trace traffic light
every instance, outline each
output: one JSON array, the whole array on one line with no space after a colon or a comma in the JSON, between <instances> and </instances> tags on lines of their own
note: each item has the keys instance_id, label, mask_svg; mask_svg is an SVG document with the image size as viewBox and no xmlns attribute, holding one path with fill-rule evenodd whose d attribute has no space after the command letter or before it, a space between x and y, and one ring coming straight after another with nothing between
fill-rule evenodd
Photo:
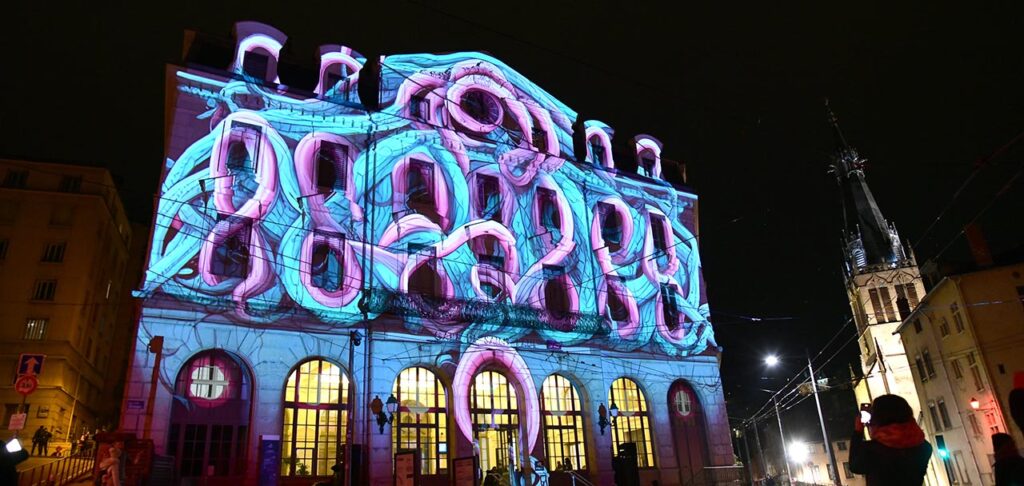
<instances>
[{"instance_id":1,"label":"traffic light","mask_svg":"<svg viewBox=\"0 0 1024 486\"><path fill-rule=\"evenodd\" d=\"M945 443L944 437L940 435L935 436L936 444L936 450L938 454L943 460L947 460L949 456L949 453Z\"/></svg>"}]
</instances>

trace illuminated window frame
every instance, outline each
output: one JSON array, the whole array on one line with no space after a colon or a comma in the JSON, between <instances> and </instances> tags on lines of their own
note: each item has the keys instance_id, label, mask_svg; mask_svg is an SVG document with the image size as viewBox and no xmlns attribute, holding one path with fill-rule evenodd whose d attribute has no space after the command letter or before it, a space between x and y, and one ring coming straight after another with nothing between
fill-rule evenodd
<instances>
[{"instance_id":1,"label":"illuminated window frame","mask_svg":"<svg viewBox=\"0 0 1024 486\"><path fill-rule=\"evenodd\" d=\"M610 403L615 404L619 411L612 429L612 450L614 455L621 443L635 442L637 447L638 468L655 468L654 451L650 427L650 421L647 403L644 394L635 381L628 378L619 378L612 382L610 389Z\"/></svg>"},{"instance_id":2,"label":"illuminated window frame","mask_svg":"<svg viewBox=\"0 0 1024 486\"><path fill-rule=\"evenodd\" d=\"M328 476L332 474L331 468L340 460L340 452L346 441L348 421L349 381L347 374L337 365L324 359L314 358L301 363L290 373L286 383L283 407L282 432L282 453L281 476Z\"/></svg>"},{"instance_id":3,"label":"illuminated window frame","mask_svg":"<svg viewBox=\"0 0 1024 486\"><path fill-rule=\"evenodd\" d=\"M395 415L392 430L392 449L394 454L402 450L415 449L420 451L421 465L421 473L425 475L446 474L448 467L448 442L447 431L448 425L447 394L443 384L431 370L420 367L411 367L402 371L396 379L392 391L399 403L399 408Z\"/></svg>"},{"instance_id":4,"label":"illuminated window frame","mask_svg":"<svg viewBox=\"0 0 1024 486\"><path fill-rule=\"evenodd\" d=\"M206 400L216 400L222 397L230 384L228 377L224 370L213 360L197 360L193 363L189 378L189 395L194 398Z\"/></svg>"},{"instance_id":5,"label":"illuminated window frame","mask_svg":"<svg viewBox=\"0 0 1024 486\"><path fill-rule=\"evenodd\" d=\"M488 427L493 424L497 428L509 428L513 431L512 442L516 458L520 454L518 440L520 435L517 391L507 376L496 370L484 370L474 376L470 391L470 411L472 419L475 440L479 440L481 429ZM490 464L487 454L481 453L480 458L480 467L485 471L499 464ZM487 382L491 390L497 392L489 395L481 392L477 385ZM507 439L503 434L499 439L499 443L507 448Z\"/></svg>"},{"instance_id":6,"label":"illuminated window frame","mask_svg":"<svg viewBox=\"0 0 1024 486\"><path fill-rule=\"evenodd\" d=\"M551 470L563 470L562 465L567 457L571 463L571 470L587 470L586 445L586 438L583 420L581 403L577 389L568 378L556 374L546 378L542 385L541 402L545 441L548 464ZM574 440L576 447L567 454L566 445L571 449Z\"/></svg>"}]
</instances>

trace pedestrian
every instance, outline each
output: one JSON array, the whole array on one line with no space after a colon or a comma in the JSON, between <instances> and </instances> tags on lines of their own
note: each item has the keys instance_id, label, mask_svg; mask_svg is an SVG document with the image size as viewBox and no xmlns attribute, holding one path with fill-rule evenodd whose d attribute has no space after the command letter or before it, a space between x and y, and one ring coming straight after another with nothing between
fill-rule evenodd
<instances>
[{"instance_id":1,"label":"pedestrian","mask_svg":"<svg viewBox=\"0 0 1024 486\"><path fill-rule=\"evenodd\" d=\"M869 415L867 424L862 421L860 413L855 420L855 430L851 440L849 455L850 470L857 474L866 475L866 486L917 486L922 485L933 447L925 439L924 433L914 419L913 411L905 399L899 396L890 394L877 397L869 408L865 410ZM862 433L866 425L872 439L866 442Z\"/></svg>"},{"instance_id":2,"label":"pedestrian","mask_svg":"<svg viewBox=\"0 0 1024 486\"><path fill-rule=\"evenodd\" d=\"M42 451L43 438L47 432L44 426L40 426L33 435L32 440L31 455L35 456L37 454L37 450Z\"/></svg>"},{"instance_id":3,"label":"pedestrian","mask_svg":"<svg viewBox=\"0 0 1024 486\"><path fill-rule=\"evenodd\" d=\"M52 433L51 433L44 428L43 429L43 434L41 438L41 451L43 456L49 456L48 448L48 444L52 437Z\"/></svg>"},{"instance_id":4,"label":"pedestrian","mask_svg":"<svg viewBox=\"0 0 1024 486\"><path fill-rule=\"evenodd\" d=\"M27 451L22 448L20 443L16 437L7 443L0 441L0 484L7 485L11 485L18 484L18 476L17 465L27 459L29 455Z\"/></svg>"},{"instance_id":5,"label":"pedestrian","mask_svg":"<svg viewBox=\"0 0 1024 486\"><path fill-rule=\"evenodd\" d=\"M1014 440L1011 435L1003 433L997 433L992 435L992 440L995 460L994 464L995 482L995 486L1024 486L1024 459L1020 455Z\"/></svg>"}]
</instances>

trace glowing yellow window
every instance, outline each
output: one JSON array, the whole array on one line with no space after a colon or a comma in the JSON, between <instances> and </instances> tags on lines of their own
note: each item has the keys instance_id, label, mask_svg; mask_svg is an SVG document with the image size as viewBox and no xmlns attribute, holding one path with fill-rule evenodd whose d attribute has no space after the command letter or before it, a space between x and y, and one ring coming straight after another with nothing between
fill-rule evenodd
<instances>
[{"instance_id":1,"label":"glowing yellow window","mask_svg":"<svg viewBox=\"0 0 1024 486\"><path fill-rule=\"evenodd\" d=\"M612 428L613 448L613 455L617 450L620 443L635 443L637 448L638 466L642 468L655 467L648 412L646 400L643 393L635 382L627 378L619 378L612 382L610 397L610 403L618 408L618 416L615 420Z\"/></svg>"},{"instance_id":2,"label":"glowing yellow window","mask_svg":"<svg viewBox=\"0 0 1024 486\"><path fill-rule=\"evenodd\" d=\"M340 460L339 453L344 444L346 435L349 386L348 378L337 365L321 359L315 359L301 363L289 376L285 389L282 435L282 454L281 475L286 476L328 476L332 474L331 468Z\"/></svg>"},{"instance_id":3,"label":"glowing yellow window","mask_svg":"<svg viewBox=\"0 0 1024 486\"><path fill-rule=\"evenodd\" d=\"M415 448L420 451L421 463L421 473L425 475L442 474L447 473L448 454L446 394L445 389L434 373L425 368L414 367L403 370L395 381L392 392L398 401L399 406L392 429L393 452Z\"/></svg>"},{"instance_id":4,"label":"glowing yellow window","mask_svg":"<svg viewBox=\"0 0 1024 486\"><path fill-rule=\"evenodd\" d=\"M586 470L586 450L581 405L578 392L569 380L559 375L551 375L543 382L541 399L548 467L553 470Z\"/></svg>"}]
</instances>

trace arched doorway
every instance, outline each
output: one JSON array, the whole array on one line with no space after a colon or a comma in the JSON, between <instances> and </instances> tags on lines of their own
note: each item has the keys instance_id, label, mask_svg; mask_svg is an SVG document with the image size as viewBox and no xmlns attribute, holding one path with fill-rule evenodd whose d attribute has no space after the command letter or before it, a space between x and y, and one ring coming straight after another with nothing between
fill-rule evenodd
<instances>
[{"instance_id":1,"label":"arched doorway","mask_svg":"<svg viewBox=\"0 0 1024 486\"><path fill-rule=\"evenodd\" d=\"M348 423L349 379L339 366L324 359L316 358L301 362L289 375L285 388L282 427L282 453L281 476L327 477L333 473L331 469L340 459L339 454L345 443Z\"/></svg>"},{"instance_id":2,"label":"arched doorway","mask_svg":"<svg viewBox=\"0 0 1024 486\"><path fill-rule=\"evenodd\" d=\"M703 411L697 396L692 387L683 380L676 380L670 389L668 397L670 419L674 444L680 471L680 479L683 484L710 484L704 468L707 464L707 444L704 425L705 419Z\"/></svg>"},{"instance_id":3,"label":"arched doorway","mask_svg":"<svg viewBox=\"0 0 1024 486\"><path fill-rule=\"evenodd\" d=\"M252 382L248 369L238 357L222 350L209 350L198 354L185 363L177 374L166 452L175 458L177 475L182 479L214 476L223 481L244 476L251 407Z\"/></svg>"},{"instance_id":4,"label":"arched doorway","mask_svg":"<svg viewBox=\"0 0 1024 486\"><path fill-rule=\"evenodd\" d=\"M518 467L520 455L519 446L519 407L516 389L503 374L496 371L482 371L475 376L470 391L470 412L472 419L474 439L479 447L480 466L485 475L495 467L505 475L511 462Z\"/></svg>"},{"instance_id":5,"label":"arched doorway","mask_svg":"<svg viewBox=\"0 0 1024 486\"><path fill-rule=\"evenodd\" d=\"M447 396L444 386L431 370L421 367L411 367L402 371L396 379L392 391L399 403L399 407L392 428L392 453L412 449L420 451L421 465L421 473L426 476L433 475L446 476L448 468L448 419Z\"/></svg>"}]
</instances>

